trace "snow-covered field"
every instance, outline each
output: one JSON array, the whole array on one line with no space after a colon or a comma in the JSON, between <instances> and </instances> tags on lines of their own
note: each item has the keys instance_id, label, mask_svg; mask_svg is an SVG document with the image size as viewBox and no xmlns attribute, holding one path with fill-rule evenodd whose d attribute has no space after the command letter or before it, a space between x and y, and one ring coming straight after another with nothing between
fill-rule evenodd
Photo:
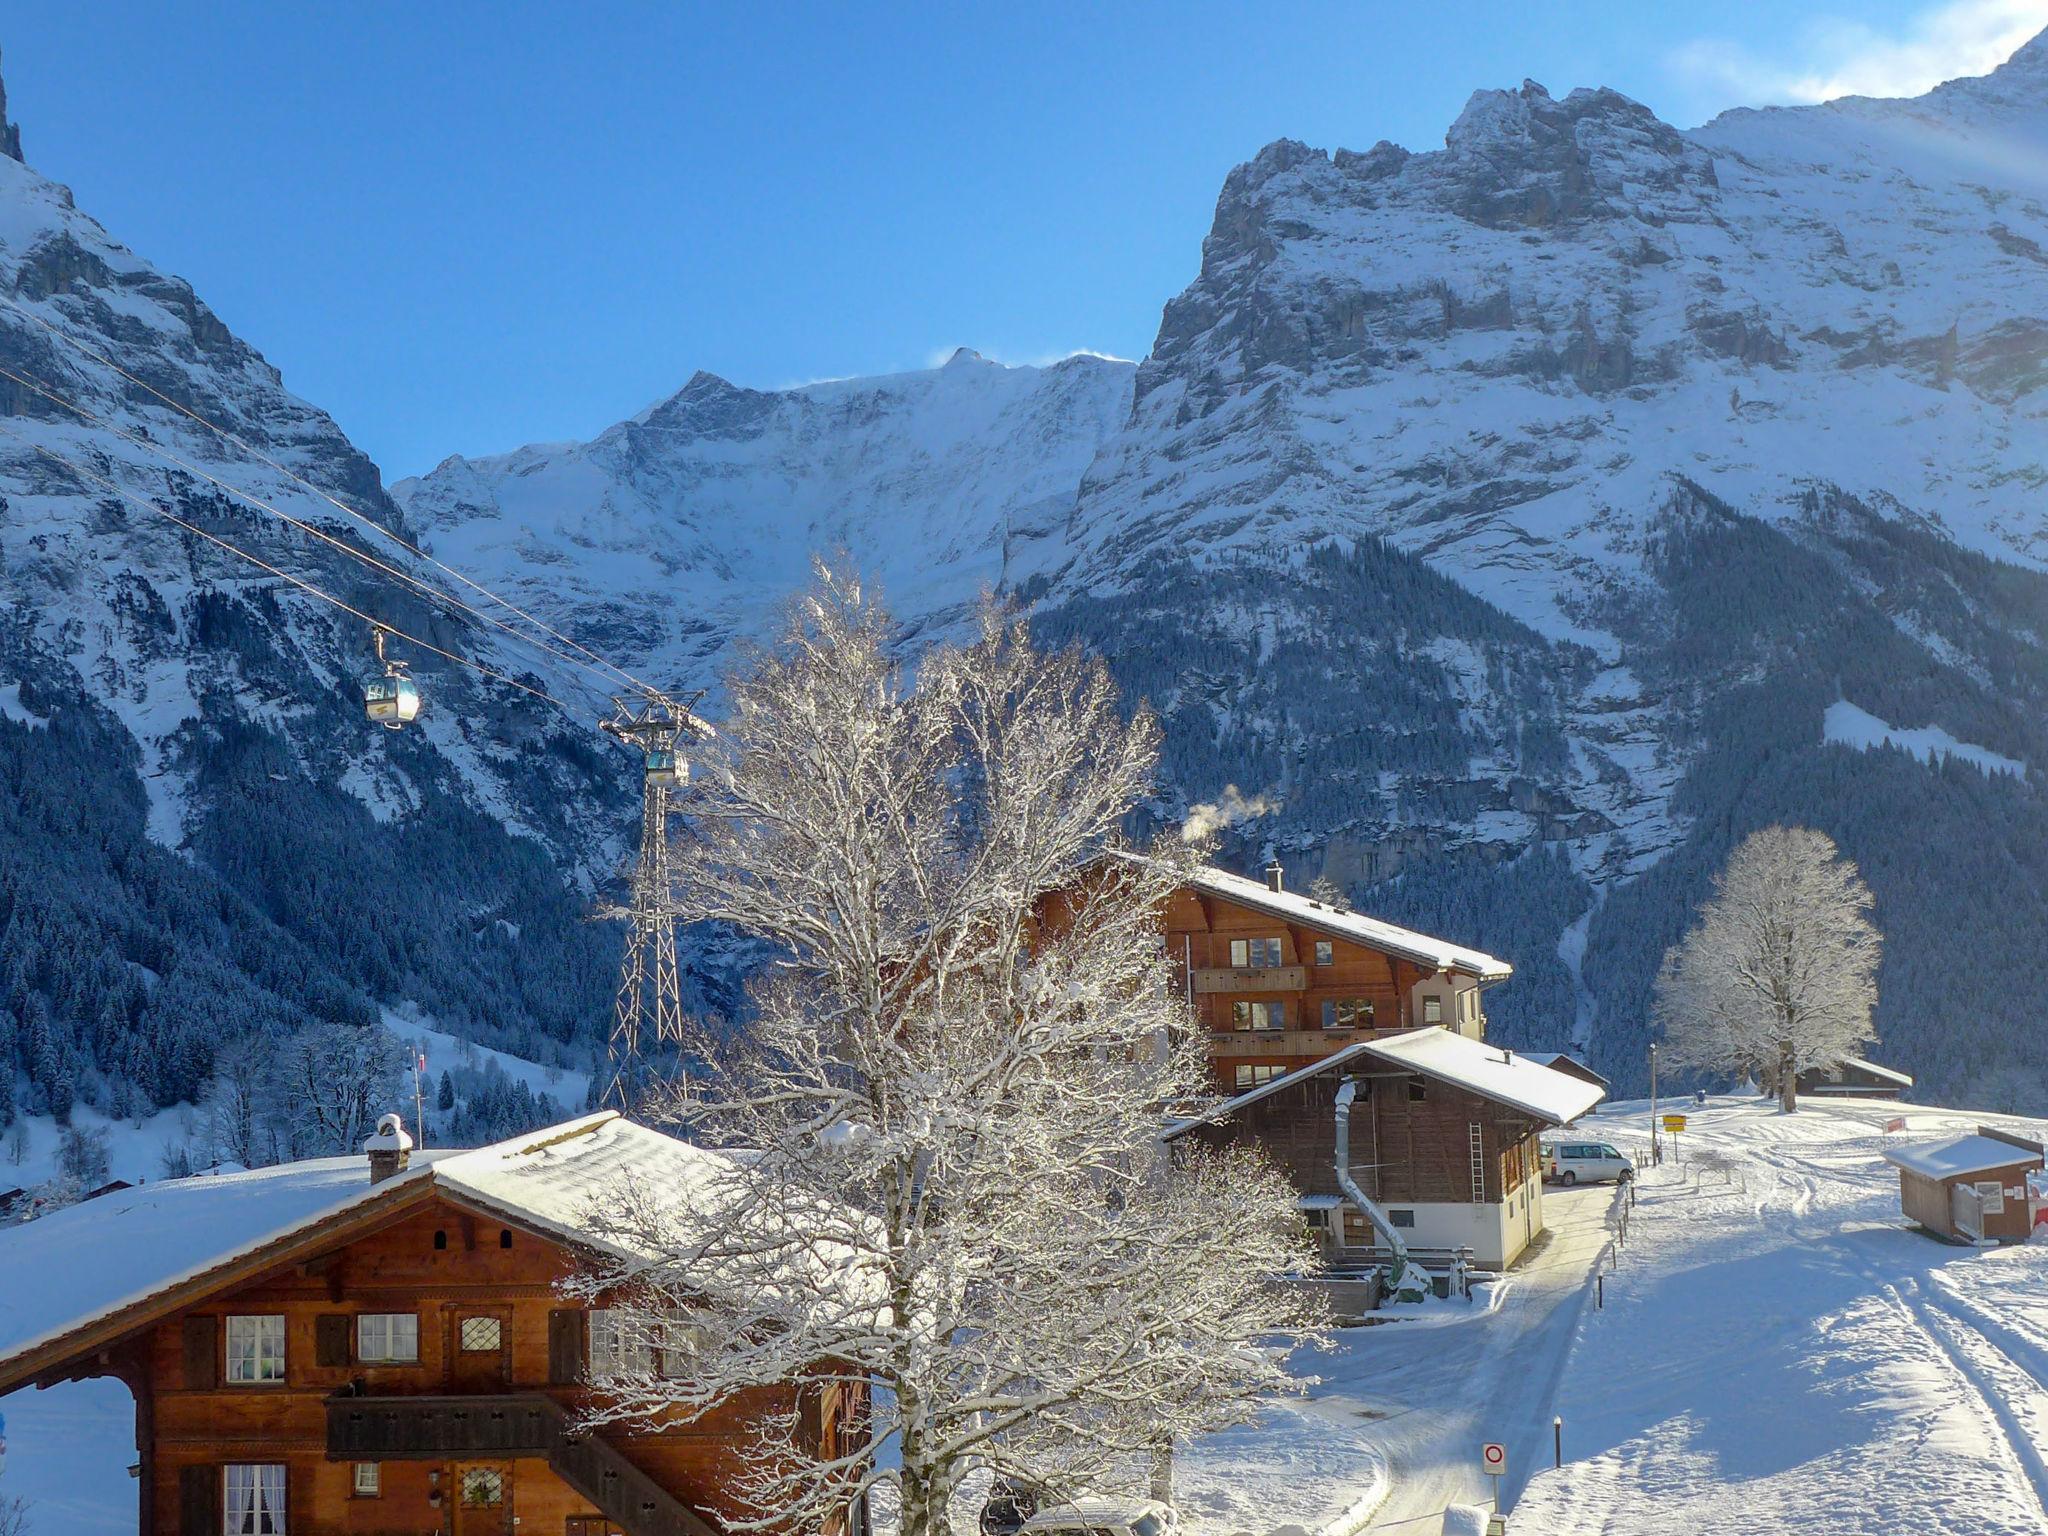
<instances>
[{"instance_id":1,"label":"snow-covered field","mask_svg":"<svg viewBox=\"0 0 2048 1536\"><path fill-rule=\"evenodd\" d=\"M1662 1533L2041 1533L2048 1517L2048 1241L1982 1251L1940 1244L1902 1222L1896 1174L1879 1160L1884 1147L1993 1122L2039 1137L2042 1123L1859 1101L1809 1102L1790 1118L1754 1101L1721 1100L1691 1114L1680 1163L1647 1173L1619 1269L1607 1282L1607 1308L1585 1315L1555 1405L1565 1421L1565 1468L1540 1470L1514 1504L1515 1536L1658 1536ZM1643 1142L1641 1115L1607 1120L1610 1136ZM1541 1466L1549 1445L1514 1448ZM1887 1135L1884 1123L1903 1112L1907 1130Z\"/></svg>"}]
</instances>

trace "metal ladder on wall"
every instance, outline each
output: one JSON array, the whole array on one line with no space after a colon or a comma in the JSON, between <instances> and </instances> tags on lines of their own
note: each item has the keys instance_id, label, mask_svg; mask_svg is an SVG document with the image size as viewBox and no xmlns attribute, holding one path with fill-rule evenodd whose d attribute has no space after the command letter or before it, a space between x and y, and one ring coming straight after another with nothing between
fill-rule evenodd
<instances>
[{"instance_id":1,"label":"metal ladder on wall","mask_svg":"<svg viewBox=\"0 0 2048 1536\"><path fill-rule=\"evenodd\" d=\"M1468 1129L1470 1154L1471 1196L1472 1204L1485 1204L1485 1167L1482 1126L1476 1122L1469 1122Z\"/></svg>"}]
</instances>

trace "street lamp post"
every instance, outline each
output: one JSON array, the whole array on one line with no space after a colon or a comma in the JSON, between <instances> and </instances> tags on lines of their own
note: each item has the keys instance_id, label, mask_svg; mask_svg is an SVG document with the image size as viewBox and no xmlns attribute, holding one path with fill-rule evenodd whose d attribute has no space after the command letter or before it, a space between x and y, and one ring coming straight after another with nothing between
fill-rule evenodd
<instances>
[{"instance_id":1,"label":"street lamp post","mask_svg":"<svg viewBox=\"0 0 2048 1536\"><path fill-rule=\"evenodd\" d=\"M1657 1067L1658 1045L1653 1041L1649 1047L1649 1062L1651 1093L1650 1113L1652 1142L1652 1166L1661 1164L1661 1141L1659 1130L1657 1096Z\"/></svg>"}]
</instances>

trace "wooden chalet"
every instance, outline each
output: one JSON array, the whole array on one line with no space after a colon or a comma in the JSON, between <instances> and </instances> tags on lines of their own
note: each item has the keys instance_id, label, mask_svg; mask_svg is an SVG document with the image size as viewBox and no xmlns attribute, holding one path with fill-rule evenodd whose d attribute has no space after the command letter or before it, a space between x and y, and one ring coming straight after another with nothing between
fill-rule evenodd
<instances>
[{"instance_id":1,"label":"wooden chalet","mask_svg":"<svg viewBox=\"0 0 2048 1536\"><path fill-rule=\"evenodd\" d=\"M141 1536L515 1536L710 1536L745 1514L734 1477L760 1414L797 1407L803 1436L835 1455L863 1409L847 1388L808 1382L734 1401L713 1418L648 1430L578 1433L575 1416L601 1391L608 1314L565 1296L559 1284L612 1241L592 1229L595 1208L630 1175L679 1190L704 1189L725 1159L605 1112L477 1150L415 1154L392 1116L361 1158L333 1158L127 1189L0 1233L0 1393L91 1377L118 1377L135 1395ZM860 1513L850 1509L835 1533L858 1536Z\"/></svg>"},{"instance_id":2,"label":"wooden chalet","mask_svg":"<svg viewBox=\"0 0 2048 1536\"><path fill-rule=\"evenodd\" d=\"M1425 1027L1360 1039L1167 1128L1165 1139L1221 1147L1247 1141L1260 1145L1293 1178L1307 1224L1319 1231L1333 1262L1374 1243L1363 1215L1347 1205L1335 1171L1336 1102L1339 1085L1349 1078L1357 1084L1350 1119L1350 1170L1355 1183L1417 1250L1470 1250L1476 1265L1505 1268L1543 1231L1540 1134L1584 1114L1605 1095L1598 1086L1446 1028Z\"/></svg>"},{"instance_id":3,"label":"wooden chalet","mask_svg":"<svg viewBox=\"0 0 2048 1536\"><path fill-rule=\"evenodd\" d=\"M1277 861L1260 882L1207 866L1172 897L1163 918L1168 948L1201 1026L1205 1027L1218 1089L1229 1094L1253 1088L1364 1040L1432 1025L1475 1040L1485 1037L1482 992L1512 976L1512 966L1492 956L1286 890Z\"/></svg>"},{"instance_id":4,"label":"wooden chalet","mask_svg":"<svg viewBox=\"0 0 2048 1536\"><path fill-rule=\"evenodd\" d=\"M1811 1067L1797 1076L1797 1092L1802 1095L1888 1099L1899 1099L1914 1086L1914 1079L1906 1073L1856 1057L1846 1057L1829 1067Z\"/></svg>"}]
</instances>

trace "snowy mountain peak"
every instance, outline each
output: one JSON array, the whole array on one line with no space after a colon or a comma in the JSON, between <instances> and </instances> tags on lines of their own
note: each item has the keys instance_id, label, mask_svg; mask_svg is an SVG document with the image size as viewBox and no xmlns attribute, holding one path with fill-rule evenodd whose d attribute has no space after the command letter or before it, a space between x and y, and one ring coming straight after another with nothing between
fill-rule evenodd
<instances>
[{"instance_id":1,"label":"snowy mountain peak","mask_svg":"<svg viewBox=\"0 0 2048 1536\"><path fill-rule=\"evenodd\" d=\"M19 162L23 160L19 126L11 122L7 117L4 75L0 77L0 154Z\"/></svg>"},{"instance_id":2,"label":"snowy mountain peak","mask_svg":"<svg viewBox=\"0 0 2048 1536\"><path fill-rule=\"evenodd\" d=\"M944 366L949 369L957 367L966 368L974 365L995 366L983 355L971 347L959 346L951 355Z\"/></svg>"}]
</instances>

